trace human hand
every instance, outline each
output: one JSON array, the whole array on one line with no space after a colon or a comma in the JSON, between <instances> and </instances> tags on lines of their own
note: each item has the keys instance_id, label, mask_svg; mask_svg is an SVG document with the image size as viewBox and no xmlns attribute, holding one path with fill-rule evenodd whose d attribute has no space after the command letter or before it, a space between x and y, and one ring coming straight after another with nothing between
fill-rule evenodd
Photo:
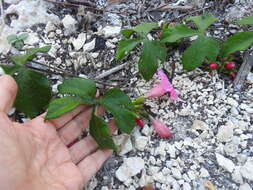
<instances>
[{"instance_id":1,"label":"human hand","mask_svg":"<svg viewBox=\"0 0 253 190\"><path fill-rule=\"evenodd\" d=\"M69 190L80 190L100 168L112 153L112 150L99 150L97 144L92 137L88 136L81 140L74 143L83 129L87 128L91 115L92 110L88 106L83 105L68 113L59 118L47 121L44 121L44 114L34 119L22 124L12 121L8 118L7 114L15 99L17 91L17 86L13 78L7 75L0 76L0 95L1 99L0 104L0 164L1 168L0 173L0 189L11 190ZM115 124L111 121L110 125L114 128Z\"/></svg>"}]
</instances>

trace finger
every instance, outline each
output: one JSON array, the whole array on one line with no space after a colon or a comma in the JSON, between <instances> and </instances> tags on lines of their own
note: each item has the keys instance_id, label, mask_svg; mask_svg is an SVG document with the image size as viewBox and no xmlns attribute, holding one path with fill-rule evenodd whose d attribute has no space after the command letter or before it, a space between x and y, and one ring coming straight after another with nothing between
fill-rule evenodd
<instances>
[{"instance_id":1,"label":"finger","mask_svg":"<svg viewBox=\"0 0 253 190\"><path fill-rule=\"evenodd\" d=\"M83 111L89 108L89 106L87 105L81 105L79 106L73 110L67 113L66 113L60 117L55 119L50 119L49 121L57 128L55 129L60 129L62 127Z\"/></svg>"},{"instance_id":2,"label":"finger","mask_svg":"<svg viewBox=\"0 0 253 190\"><path fill-rule=\"evenodd\" d=\"M91 119L92 110L91 108L87 110L78 115L72 120L63 127L59 129L58 133L60 137L65 145L69 145L71 143L77 138L78 138L82 131L88 127L90 119ZM98 109L98 115L102 115L104 113L104 109L100 106Z\"/></svg>"},{"instance_id":3,"label":"finger","mask_svg":"<svg viewBox=\"0 0 253 190\"><path fill-rule=\"evenodd\" d=\"M79 141L70 147L69 150L73 163L77 164L78 163L88 155L89 155L94 152L98 149L98 145L95 141L91 136L88 136L83 139Z\"/></svg>"},{"instance_id":4,"label":"finger","mask_svg":"<svg viewBox=\"0 0 253 190\"><path fill-rule=\"evenodd\" d=\"M83 139L77 142L70 147L69 150L72 160L75 164L79 163L82 160L87 156L92 153L96 151L98 147L98 145L94 139L90 136L88 136ZM109 123L110 128L112 134L114 132L118 129L117 128L114 120L109 121Z\"/></svg>"},{"instance_id":5,"label":"finger","mask_svg":"<svg viewBox=\"0 0 253 190\"><path fill-rule=\"evenodd\" d=\"M14 79L11 76L7 75L2 75L0 78L0 95L1 99L0 104L0 111L2 111L6 113L8 113L12 106L15 100L18 88L16 83Z\"/></svg>"},{"instance_id":6,"label":"finger","mask_svg":"<svg viewBox=\"0 0 253 190\"><path fill-rule=\"evenodd\" d=\"M84 183L86 184L96 172L100 169L103 164L111 155L113 151L111 150L97 150L97 151L87 157L78 164L78 168L79 168L83 176Z\"/></svg>"}]
</instances>

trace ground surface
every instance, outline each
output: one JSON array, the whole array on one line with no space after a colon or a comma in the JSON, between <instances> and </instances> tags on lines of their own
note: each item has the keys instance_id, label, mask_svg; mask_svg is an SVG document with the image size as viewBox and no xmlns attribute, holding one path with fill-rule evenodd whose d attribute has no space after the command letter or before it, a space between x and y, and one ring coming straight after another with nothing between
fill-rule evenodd
<instances>
[{"instance_id":1,"label":"ground surface","mask_svg":"<svg viewBox=\"0 0 253 190\"><path fill-rule=\"evenodd\" d=\"M172 51L170 57L163 67L170 71L172 63L177 64L173 81L174 86L180 93L181 101L173 102L167 97L147 102L151 110L173 130L174 138L170 139L163 139L154 134L151 126L147 123L144 128L136 128L131 137L121 135L117 137L117 141L127 140L120 153L115 153L87 186L88 190L127 189L134 190L142 187L151 182L157 190L161 189L165 190L218 189L235 190L233 189L248 190L253 189L253 86L252 73L250 73L241 92L235 91L231 79L221 76L214 72L203 71L199 69L189 72L183 70L179 62L182 51ZM209 30L210 35L222 38L226 35L242 30L236 25L230 24L232 21L252 13L253 1L242 0L228 1L181 0L175 1L149 0L150 1L140 0L133 1L123 0L117 2L103 0L97 1L97 8L105 10L102 12L91 8L87 11L84 6L65 6L55 3L47 3L41 0L33 1L5 0L4 8L8 18L1 34L0 39L1 59L10 54L17 53L15 49L9 47L5 39L10 33L23 32L28 32L30 37L25 41L27 48L51 43L52 47L48 56L39 57L38 61L76 75L95 78L105 71L115 67L114 55L117 43L122 37L119 33L120 29L130 27L142 22L153 21L168 21L180 23L185 16L202 14L204 12L211 12L221 20L214 25ZM133 97L145 94L157 79L146 82L139 76L135 65L138 59L136 52L123 61L129 63L127 67L102 79L102 83L108 83L122 88ZM155 10L163 4L194 6L188 10L170 10L159 11ZM50 74L55 89L62 79L60 75ZM102 88L108 88L107 85L100 84ZM137 172L131 177L131 171ZM213 184L213 189L209 183Z\"/></svg>"}]
</instances>

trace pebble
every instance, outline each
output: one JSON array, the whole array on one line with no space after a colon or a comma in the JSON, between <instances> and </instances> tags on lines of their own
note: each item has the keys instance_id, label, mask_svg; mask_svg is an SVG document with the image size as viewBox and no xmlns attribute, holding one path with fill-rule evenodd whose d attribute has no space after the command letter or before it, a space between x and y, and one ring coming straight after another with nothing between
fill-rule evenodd
<instances>
[{"instance_id":1,"label":"pebble","mask_svg":"<svg viewBox=\"0 0 253 190\"><path fill-rule=\"evenodd\" d=\"M232 174L232 178L234 182L241 184L243 183L243 179L241 174L240 171L240 167L236 166L234 172Z\"/></svg>"},{"instance_id":2,"label":"pebble","mask_svg":"<svg viewBox=\"0 0 253 190\"><path fill-rule=\"evenodd\" d=\"M72 43L74 47L75 50L77 51L81 49L85 43L86 39L86 34L84 33L80 33L77 38L72 41Z\"/></svg>"},{"instance_id":3,"label":"pebble","mask_svg":"<svg viewBox=\"0 0 253 190\"><path fill-rule=\"evenodd\" d=\"M135 146L138 150L143 151L144 151L147 145L148 141L149 138L145 136L140 136L136 138L135 141Z\"/></svg>"},{"instance_id":4,"label":"pebble","mask_svg":"<svg viewBox=\"0 0 253 190\"><path fill-rule=\"evenodd\" d=\"M231 173L232 173L235 167L235 165L232 161L227 158L226 158L220 154L216 153L216 158L219 165L224 169Z\"/></svg>"},{"instance_id":5,"label":"pebble","mask_svg":"<svg viewBox=\"0 0 253 190\"><path fill-rule=\"evenodd\" d=\"M209 129L208 125L203 121L199 120L194 120L193 123L192 128L196 130L203 130L201 131L208 130Z\"/></svg>"},{"instance_id":6,"label":"pebble","mask_svg":"<svg viewBox=\"0 0 253 190\"><path fill-rule=\"evenodd\" d=\"M50 21L48 21L45 28L45 32L48 33L52 31L55 31L56 30L56 26Z\"/></svg>"},{"instance_id":7,"label":"pebble","mask_svg":"<svg viewBox=\"0 0 253 190\"><path fill-rule=\"evenodd\" d=\"M119 26L107 26L103 28L102 31L104 35L107 39L109 37L114 37L116 35L120 33L121 29L121 27Z\"/></svg>"},{"instance_id":8,"label":"pebble","mask_svg":"<svg viewBox=\"0 0 253 190\"><path fill-rule=\"evenodd\" d=\"M136 175L141 172L142 169L144 169L144 160L142 158L138 157L131 157L129 158L124 158L124 162L123 163L118 169L116 172L116 176L119 180L123 182L128 180L132 178L131 177Z\"/></svg>"},{"instance_id":9,"label":"pebble","mask_svg":"<svg viewBox=\"0 0 253 190\"><path fill-rule=\"evenodd\" d=\"M202 167L200 170L200 177L205 178L210 176L209 171L208 173L208 169L207 171L206 169Z\"/></svg>"},{"instance_id":10,"label":"pebble","mask_svg":"<svg viewBox=\"0 0 253 190\"><path fill-rule=\"evenodd\" d=\"M243 177L251 181L253 181L253 158L248 158L247 162L240 168L240 172Z\"/></svg>"},{"instance_id":11,"label":"pebble","mask_svg":"<svg viewBox=\"0 0 253 190\"><path fill-rule=\"evenodd\" d=\"M130 136L126 134L120 134L122 135L114 136L113 139L116 145L120 146L120 150L119 154L122 155L124 155L133 150L133 148Z\"/></svg>"},{"instance_id":12,"label":"pebble","mask_svg":"<svg viewBox=\"0 0 253 190\"><path fill-rule=\"evenodd\" d=\"M171 170L173 177L175 177L177 179L182 179L182 175L179 169L174 167L172 167Z\"/></svg>"},{"instance_id":13,"label":"pebble","mask_svg":"<svg viewBox=\"0 0 253 190\"><path fill-rule=\"evenodd\" d=\"M233 136L233 127L231 126L221 126L218 131L217 138L220 142L226 142L230 141Z\"/></svg>"},{"instance_id":14,"label":"pebble","mask_svg":"<svg viewBox=\"0 0 253 190\"><path fill-rule=\"evenodd\" d=\"M24 43L30 45L34 45L39 43L40 41L40 40L37 33L28 33L28 38L24 40Z\"/></svg>"},{"instance_id":15,"label":"pebble","mask_svg":"<svg viewBox=\"0 0 253 190\"><path fill-rule=\"evenodd\" d=\"M71 15L67 15L62 19L62 23L64 27L66 30L66 35L73 33L76 29L76 26L77 22Z\"/></svg>"},{"instance_id":16,"label":"pebble","mask_svg":"<svg viewBox=\"0 0 253 190\"><path fill-rule=\"evenodd\" d=\"M252 190L252 189L248 183L247 183L240 185L239 190Z\"/></svg>"},{"instance_id":17,"label":"pebble","mask_svg":"<svg viewBox=\"0 0 253 190\"><path fill-rule=\"evenodd\" d=\"M253 73L251 71L247 76L247 82L251 84L253 84Z\"/></svg>"},{"instance_id":18,"label":"pebble","mask_svg":"<svg viewBox=\"0 0 253 190\"><path fill-rule=\"evenodd\" d=\"M183 190L192 190L192 189L189 183L184 183L183 186Z\"/></svg>"},{"instance_id":19,"label":"pebble","mask_svg":"<svg viewBox=\"0 0 253 190\"><path fill-rule=\"evenodd\" d=\"M85 52L89 52L95 48L95 45L96 41L94 38L92 41L87 43L83 45L83 51Z\"/></svg>"}]
</instances>

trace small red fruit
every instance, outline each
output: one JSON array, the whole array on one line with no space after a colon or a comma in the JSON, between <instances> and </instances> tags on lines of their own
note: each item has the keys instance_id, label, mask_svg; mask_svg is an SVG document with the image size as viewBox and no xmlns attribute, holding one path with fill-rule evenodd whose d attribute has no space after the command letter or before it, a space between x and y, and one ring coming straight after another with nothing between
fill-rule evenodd
<instances>
[{"instance_id":1,"label":"small red fruit","mask_svg":"<svg viewBox=\"0 0 253 190\"><path fill-rule=\"evenodd\" d=\"M231 72L230 75L230 77L235 78L236 78L237 73L235 72Z\"/></svg>"},{"instance_id":2,"label":"small red fruit","mask_svg":"<svg viewBox=\"0 0 253 190\"><path fill-rule=\"evenodd\" d=\"M228 69L232 69L236 67L236 62L229 62L224 66Z\"/></svg>"},{"instance_id":3,"label":"small red fruit","mask_svg":"<svg viewBox=\"0 0 253 190\"><path fill-rule=\"evenodd\" d=\"M219 67L219 63L215 62L211 62L213 63L209 63L211 64L209 65L211 69L217 69Z\"/></svg>"},{"instance_id":4,"label":"small red fruit","mask_svg":"<svg viewBox=\"0 0 253 190\"><path fill-rule=\"evenodd\" d=\"M136 124L141 127L143 127L145 124L143 120L139 118L140 119L136 119Z\"/></svg>"}]
</instances>

